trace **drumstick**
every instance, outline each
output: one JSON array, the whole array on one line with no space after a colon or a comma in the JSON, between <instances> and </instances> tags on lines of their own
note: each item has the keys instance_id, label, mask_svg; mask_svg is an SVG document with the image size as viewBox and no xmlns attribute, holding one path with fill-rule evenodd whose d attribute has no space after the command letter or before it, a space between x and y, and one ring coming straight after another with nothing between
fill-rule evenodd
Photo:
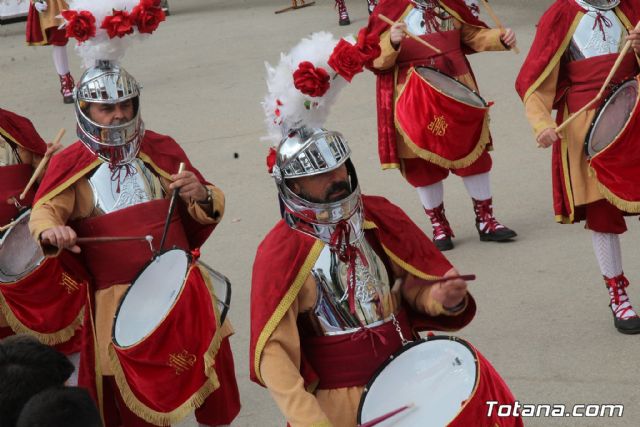
<instances>
[{"instance_id":1,"label":"drumstick","mask_svg":"<svg viewBox=\"0 0 640 427\"><path fill-rule=\"evenodd\" d=\"M162 252L166 238L173 213L175 207L175 203L179 193L180 188L174 188L171 198L168 212L164 227L163 233L161 241L159 248L159 252ZM185 165L182 161L179 165L178 174L184 171Z\"/></svg>"},{"instance_id":2,"label":"drumstick","mask_svg":"<svg viewBox=\"0 0 640 427\"><path fill-rule=\"evenodd\" d=\"M476 275L474 274L470 274L466 275L459 275L447 277L442 277L435 279L422 280L421 282L424 283L431 285L431 284L435 284L445 282L451 280L455 280L460 279L466 281L472 281L476 279Z\"/></svg>"},{"instance_id":3,"label":"drumstick","mask_svg":"<svg viewBox=\"0 0 640 427\"><path fill-rule=\"evenodd\" d=\"M113 236L103 237L81 237L76 239L76 244L91 243L103 243L125 241L152 241L153 237L149 235L145 236L125 236L117 237Z\"/></svg>"},{"instance_id":4,"label":"drumstick","mask_svg":"<svg viewBox=\"0 0 640 427\"><path fill-rule=\"evenodd\" d=\"M21 219L17 219L1 227L0 228L0 232L2 232L12 227L17 224L20 220Z\"/></svg>"},{"instance_id":5,"label":"drumstick","mask_svg":"<svg viewBox=\"0 0 640 427\"><path fill-rule=\"evenodd\" d=\"M487 0L481 0L481 1L487 12L493 20L498 28L504 33L505 29L501 21L497 15L495 13L493 9L489 4ZM519 48L515 45L510 49L516 54L519 54L520 52Z\"/></svg>"},{"instance_id":6,"label":"drumstick","mask_svg":"<svg viewBox=\"0 0 640 427\"><path fill-rule=\"evenodd\" d=\"M22 193L20 194L19 199L23 200L30 189L43 171L53 153L46 153L38 166L34 172ZM52 146L58 144L66 131L64 128L61 128L54 140Z\"/></svg>"},{"instance_id":7,"label":"drumstick","mask_svg":"<svg viewBox=\"0 0 640 427\"><path fill-rule=\"evenodd\" d=\"M375 426L392 417L399 413L403 412L416 406L414 403L410 403L395 410L391 411L368 422L359 425L359 427L371 427Z\"/></svg>"},{"instance_id":8,"label":"drumstick","mask_svg":"<svg viewBox=\"0 0 640 427\"><path fill-rule=\"evenodd\" d=\"M556 133L560 133L579 115L589 109L603 97L607 88L631 47L631 42L629 39L625 44L611 70L600 90L594 99L568 118L556 128ZM640 21L636 24L635 30L640 30Z\"/></svg>"},{"instance_id":9,"label":"drumstick","mask_svg":"<svg viewBox=\"0 0 640 427\"><path fill-rule=\"evenodd\" d=\"M409 31L405 29L403 31L407 36L420 43L439 54L443 53L442 52L441 50L428 43L428 42L422 39ZM391 25L395 24L395 22L384 15L380 14L378 15L379 19L388 24Z\"/></svg>"}]
</instances>

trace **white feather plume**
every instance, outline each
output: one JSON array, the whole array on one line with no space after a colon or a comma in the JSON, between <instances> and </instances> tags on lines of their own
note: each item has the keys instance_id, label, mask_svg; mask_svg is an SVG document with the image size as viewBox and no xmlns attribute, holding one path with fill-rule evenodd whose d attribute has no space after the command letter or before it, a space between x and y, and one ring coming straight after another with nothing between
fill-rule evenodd
<instances>
[{"instance_id":1,"label":"white feather plume","mask_svg":"<svg viewBox=\"0 0 640 427\"><path fill-rule=\"evenodd\" d=\"M330 32L317 32L301 40L288 54L282 53L279 62L275 67L265 63L267 73L266 80L268 91L262 104L265 113L268 132L266 139L270 140L275 146L287 132L304 125L310 127L323 127L326 121L331 107L335 101L340 90L345 87L347 82L328 65L328 61L338 41ZM309 60L316 68L323 67L331 77L329 90L322 97L314 97L304 94L294 87L293 73L298 69L299 63ZM352 44L356 41L351 37L349 40Z\"/></svg>"},{"instance_id":2,"label":"white feather plume","mask_svg":"<svg viewBox=\"0 0 640 427\"><path fill-rule=\"evenodd\" d=\"M82 58L83 66L87 68L95 65L96 60L108 60L116 62L120 62L124 56L127 50L135 40L142 40L148 36L148 34L140 34L135 26L132 34L119 38L117 37L110 39L106 30L100 28L105 17L111 15L114 10L125 10L130 13L140 2L140 0L69 0L68 5L70 10L83 11L90 11L94 16L96 20L96 36L84 42L76 42L76 52Z\"/></svg>"}]
</instances>

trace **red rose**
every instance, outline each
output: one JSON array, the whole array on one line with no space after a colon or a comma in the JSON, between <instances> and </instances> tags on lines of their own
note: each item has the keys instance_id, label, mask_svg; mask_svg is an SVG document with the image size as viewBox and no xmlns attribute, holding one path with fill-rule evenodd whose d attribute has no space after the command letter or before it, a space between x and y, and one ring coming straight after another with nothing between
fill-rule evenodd
<instances>
[{"instance_id":1,"label":"red rose","mask_svg":"<svg viewBox=\"0 0 640 427\"><path fill-rule=\"evenodd\" d=\"M140 4L133 9L131 14L131 18L136 24L140 33L145 33L150 34L154 32L161 22L165 21L166 16L163 10L158 5L154 5L155 0L142 0Z\"/></svg>"},{"instance_id":2,"label":"red rose","mask_svg":"<svg viewBox=\"0 0 640 427\"><path fill-rule=\"evenodd\" d=\"M113 15L105 17L100 28L107 30L109 37L112 38L117 37L121 38L128 34L134 33L133 22L130 15L126 11L118 10L113 10Z\"/></svg>"},{"instance_id":3,"label":"red rose","mask_svg":"<svg viewBox=\"0 0 640 427\"><path fill-rule=\"evenodd\" d=\"M378 58L381 54L381 50L378 38L370 34L368 36L366 33L366 28L363 28L360 32L358 36L357 46L361 53L365 59L365 65L370 69L373 65L373 61Z\"/></svg>"},{"instance_id":4,"label":"red rose","mask_svg":"<svg viewBox=\"0 0 640 427\"><path fill-rule=\"evenodd\" d=\"M299 64L298 69L293 73L294 85L298 90L304 94L314 97L321 97L326 93L330 86L330 77L326 70L320 67L316 68L310 61L304 61Z\"/></svg>"},{"instance_id":5,"label":"red rose","mask_svg":"<svg viewBox=\"0 0 640 427\"><path fill-rule=\"evenodd\" d=\"M273 171L273 167L275 166L277 153L276 154L276 150L272 147L271 147L267 156L266 159L267 168L270 175Z\"/></svg>"},{"instance_id":6,"label":"red rose","mask_svg":"<svg viewBox=\"0 0 640 427\"><path fill-rule=\"evenodd\" d=\"M341 39L334 49L329 59L328 64L341 76L350 83L355 75L363 71L363 66L367 59L363 55L358 48L345 40Z\"/></svg>"},{"instance_id":7,"label":"red rose","mask_svg":"<svg viewBox=\"0 0 640 427\"><path fill-rule=\"evenodd\" d=\"M66 10L61 12L62 16L66 21L66 36L75 38L80 42L86 41L90 38L95 36L96 32L95 18L90 11L82 11L78 12L74 10Z\"/></svg>"}]
</instances>

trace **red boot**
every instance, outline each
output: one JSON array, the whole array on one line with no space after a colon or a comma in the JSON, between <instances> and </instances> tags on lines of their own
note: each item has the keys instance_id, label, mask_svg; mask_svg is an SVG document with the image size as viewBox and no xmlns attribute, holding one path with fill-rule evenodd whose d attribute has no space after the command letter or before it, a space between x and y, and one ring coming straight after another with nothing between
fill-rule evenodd
<instances>
[{"instance_id":1,"label":"red boot","mask_svg":"<svg viewBox=\"0 0 640 427\"><path fill-rule=\"evenodd\" d=\"M499 223L493 214L492 200L490 197L489 199L480 201L475 199L472 199L476 216L476 225L481 241L493 241L500 242L509 240L517 236L516 232Z\"/></svg>"},{"instance_id":2,"label":"red boot","mask_svg":"<svg viewBox=\"0 0 640 427\"><path fill-rule=\"evenodd\" d=\"M378 0L367 0L367 6L369 15L371 15L374 9L377 5L378 4Z\"/></svg>"},{"instance_id":3,"label":"red boot","mask_svg":"<svg viewBox=\"0 0 640 427\"><path fill-rule=\"evenodd\" d=\"M336 6L338 10L339 16L339 25L341 26L345 26L350 24L350 21L345 2L345 0L336 0Z\"/></svg>"},{"instance_id":4,"label":"red boot","mask_svg":"<svg viewBox=\"0 0 640 427\"><path fill-rule=\"evenodd\" d=\"M74 102L73 93L74 88L75 84L74 80L70 73L66 73L68 74L58 76L60 77L61 90L60 91L63 97L63 102L66 104L70 104Z\"/></svg>"},{"instance_id":5,"label":"red boot","mask_svg":"<svg viewBox=\"0 0 640 427\"><path fill-rule=\"evenodd\" d=\"M633 309L625 288L629 286L629 282L623 274L619 274L621 275L611 278L604 277L605 283L609 292L610 300L610 307L613 313L614 319L614 325L619 332L626 334L635 334L640 333L640 318Z\"/></svg>"},{"instance_id":6,"label":"red boot","mask_svg":"<svg viewBox=\"0 0 640 427\"><path fill-rule=\"evenodd\" d=\"M452 240L455 236L445 215L444 203L433 209L424 209L431 222L433 231L433 242L440 251L445 251L453 249L454 246Z\"/></svg>"}]
</instances>

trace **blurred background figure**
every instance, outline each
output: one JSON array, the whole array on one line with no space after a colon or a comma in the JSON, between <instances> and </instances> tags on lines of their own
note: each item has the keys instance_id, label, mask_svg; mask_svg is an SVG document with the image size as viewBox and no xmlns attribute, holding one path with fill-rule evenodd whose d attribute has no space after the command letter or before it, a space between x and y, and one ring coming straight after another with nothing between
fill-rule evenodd
<instances>
[{"instance_id":1,"label":"blurred background figure","mask_svg":"<svg viewBox=\"0 0 640 427\"><path fill-rule=\"evenodd\" d=\"M103 425L96 406L86 390L78 387L53 387L40 392L35 395L24 405L16 425L18 427L102 427Z\"/></svg>"}]
</instances>

